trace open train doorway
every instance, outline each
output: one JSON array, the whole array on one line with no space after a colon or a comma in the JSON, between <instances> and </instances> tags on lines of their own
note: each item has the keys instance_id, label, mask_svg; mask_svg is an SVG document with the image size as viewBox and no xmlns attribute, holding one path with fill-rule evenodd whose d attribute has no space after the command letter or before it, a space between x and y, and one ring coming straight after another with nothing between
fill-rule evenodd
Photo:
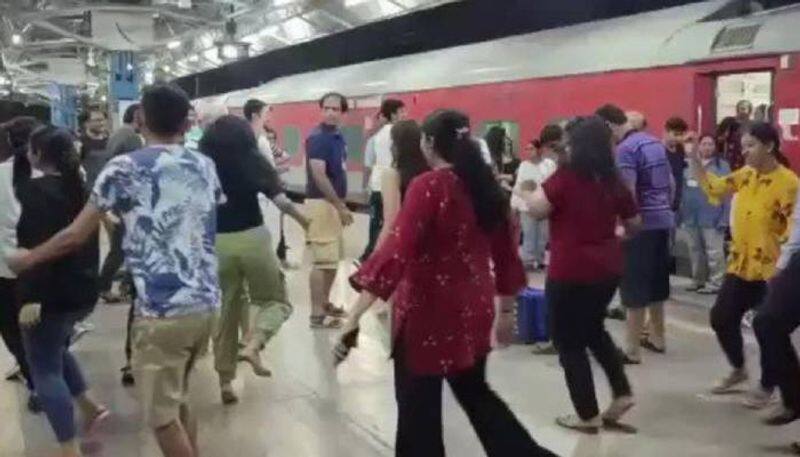
<instances>
[{"instance_id":1,"label":"open train doorway","mask_svg":"<svg viewBox=\"0 0 800 457\"><path fill-rule=\"evenodd\" d=\"M754 72L727 74L718 76L716 80L716 120L717 126L725 117L737 117L737 105L742 101L749 101L752 108L751 119L758 121L772 121L773 93L773 73L769 71Z\"/></svg>"}]
</instances>

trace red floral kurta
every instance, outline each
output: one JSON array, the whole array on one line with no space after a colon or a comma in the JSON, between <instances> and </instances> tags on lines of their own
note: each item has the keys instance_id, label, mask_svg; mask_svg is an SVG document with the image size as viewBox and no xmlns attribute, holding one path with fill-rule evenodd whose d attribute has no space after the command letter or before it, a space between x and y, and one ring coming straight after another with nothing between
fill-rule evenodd
<instances>
[{"instance_id":1,"label":"red floral kurta","mask_svg":"<svg viewBox=\"0 0 800 457\"><path fill-rule=\"evenodd\" d=\"M526 281L510 222L503 224L490 236L477 227L474 211L467 189L451 169L440 169L416 177L408 189L391 235L378 251L374 252L350 281L357 290L366 289L385 300L393 296L393 341L402 346L406 365L412 372L422 375L444 375L469 368L491 351L491 333L494 317L494 295L514 295L525 285Z\"/></svg>"}]
</instances>

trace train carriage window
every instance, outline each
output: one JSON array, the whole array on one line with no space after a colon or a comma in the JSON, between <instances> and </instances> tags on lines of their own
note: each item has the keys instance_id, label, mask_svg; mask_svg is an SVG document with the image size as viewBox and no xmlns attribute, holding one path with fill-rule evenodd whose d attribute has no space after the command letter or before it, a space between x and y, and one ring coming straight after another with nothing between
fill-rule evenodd
<instances>
[{"instance_id":1,"label":"train carriage window","mask_svg":"<svg viewBox=\"0 0 800 457\"><path fill-rule=\"evenodd\" d=\"M770 121L771 117L773 77L772 71L720 75L716 80L716 118L718 125L725 117L736 116L736 105L743 100L749 101L753 108L752 119Z\"/></svg>"},{"instance_id":2,"label":"train carriage window","mask_svg":"<svg viewBox=\"0 0 800 457\"><path fill-rule=\"evenodd\" d=\"M362 163L365 145L364 130L362 126L354 125L340 127L341 131L347 145L347 159L348 163Z\"/></svg>"},{"instance_id":3,"label":"train carriage window","mask_svg":"<svg viewBox=\"0 0 800 457\"><path fill-rule=\"evenodd\" d=\"M300 151L301 137L300 129L296 127L290 126L286 126L283 131L283 137L281 142L284 149L292 156L296 155Z\"/></svg>"},{"instance_id":4,"label":"train carriage window","mask_svg":"<svg viewBox=\"0 0 800 457\"><path fill-rule=\"evenodd\" d=\"M479 130L481 137L485 136L489 129L496 126L502 127L506 132L512 143L512 150L515 154L519 154L520 134L519 124L517 122L504 120L497 120L493 121L487 121L482 124Z\"/></svg>"}]
</instances>

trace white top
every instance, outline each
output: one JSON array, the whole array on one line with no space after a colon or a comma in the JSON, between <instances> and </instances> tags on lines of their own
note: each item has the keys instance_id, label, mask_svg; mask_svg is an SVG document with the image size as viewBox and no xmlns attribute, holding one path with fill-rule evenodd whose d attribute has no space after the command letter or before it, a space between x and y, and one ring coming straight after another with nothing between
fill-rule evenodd
<instances>
[{"instance_id":1,"label":"white top","mask_svg":"<svg viewBox=\"0 0 800 457\"><path fill-rule=\"evenodd\" d=\"M13 167L14 159L12 157L0 164L0 277L12 279L16 277L7 265L6 257L14 251L17 247L16 228L21 211L19 203L15 196L13 186Z\"/></svg>"},{"instance_id":2,"label":"white top","mask_svg":"<svg viewBox=\"0 0 800 457\"><path fill-rule=\"evenodd\" d=\"M534 163L529 160L523 161L518 168L514 190L517 191L521 190L523 181L534 181L539 186L545 182L557 169L556 162L548 158L543 158L540 162ZM511 207L521 212L528 212L527 206L521 198L512 194L511 203Z\"/></svg>"},{"instance_id":3,"label":"white top","mask_svg":"<svg viewBox=\"0 0 800 457\"><path fill-rule=\"evenodd\" d=\"M258 148L259 150L273 167L274 168L276 164L274 158L271 145L265 134L263 134L258 136L257 141Z\"/></svg>"},{"instance_id":4,"label":"white top","mask_svg":"<svg viewBox=\"0 0 800 457\"><path fill-rule=\"evenodd\" d=\"M391 132L392 124L386 124L379 131L368 140L366 147L364 161L364 166L372 169L370 177L369 187L372 192L381 192L382 175L384 171L391 168L393 163Z\"/></svg>"}]
</instances>

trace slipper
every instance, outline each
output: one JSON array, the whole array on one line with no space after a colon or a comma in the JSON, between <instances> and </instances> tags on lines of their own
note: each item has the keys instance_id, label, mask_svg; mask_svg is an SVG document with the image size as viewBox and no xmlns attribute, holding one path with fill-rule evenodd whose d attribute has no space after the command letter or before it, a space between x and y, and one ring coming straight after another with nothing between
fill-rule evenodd
<instances>
[{"instance_id":1,"label":"slipper","mask_svg":"<svg viewBox=\"0 0 800 457\"><path fill-rule=\"evenodd\" d=\"M632 425L623 423L615 420L603 418L603 430L617 432L628 434L638 434L638 429Z\"/></svg>"},{"instance_id":2,"label":"slipper","mask_svg":"<svg viewBox=\"0 0 800 457\"><path fill-rule=\"evenodd\" d=\"M84 424L84 433L87 435L91 435L97 428L103 422L110 417L110 410L104 407L100 407L102 408L89 420Z\"/></svg>"},{"instance_id":3,"label":"slipper","mask_svg":"<svg viewBox=\"0 0 800 457\"><path fill-rule=\"evenodd\" d=\"M666 350L665 348L660 348L653 343L648 339L642 339L640 342L640 346L652 352L660 354L665 354Z\"/></svg>"},{"instance_id":4,"label":"slipper","mask_svg":"<svg viewBox=\"0 0 800 457\"><path fill-rule=\"evenodd\" d=\"M310 316L310 329L338 329L342 327L343 323L340 319L325 315L320 316Z\"/></svg>"},{"instance_id":5,"label":"slipper","mask_svg":"<svg viewBox=\"0 0 800 457\"><path fill-rule=\"evenodd\" d=\"M335 306L333 303L328 302L324 306L324 311L326 315L331 317L338 318L347 317L347 312L343 308Z\"/></svg>"},{"instance_id":6,"label":"slipper","mask_svg":"<svg viewBox=\"0 0 800 457\"><path fill-rule=\"evenodd\" d=\"M345 360L353 348L358 347L358 337L360 330L358 327L342 335L333 350L334 358L334 365L337 366Z\"/></svg>"}]
</instances>

